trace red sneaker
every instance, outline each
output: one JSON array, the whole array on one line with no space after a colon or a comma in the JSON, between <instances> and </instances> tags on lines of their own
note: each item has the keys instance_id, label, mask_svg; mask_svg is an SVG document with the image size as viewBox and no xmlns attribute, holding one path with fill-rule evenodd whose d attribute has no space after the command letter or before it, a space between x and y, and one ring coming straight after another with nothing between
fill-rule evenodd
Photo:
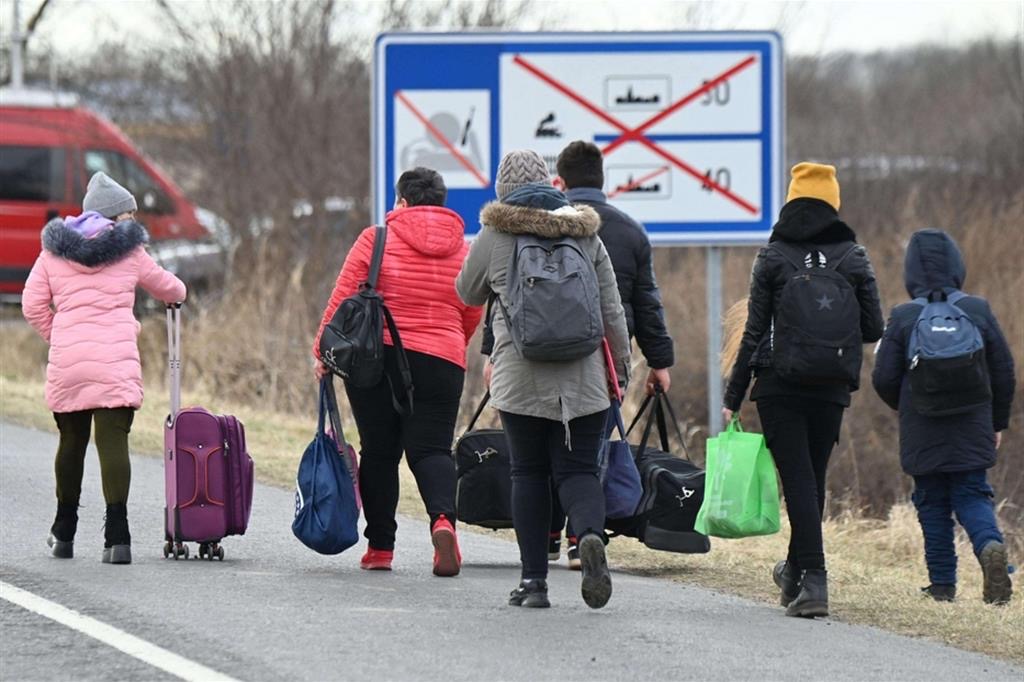
<instances>
[{"instance_id":1,"label":"red sneaker","mask_svg":"<svg viewBox=\"0 0 1024 682\"><path fill-rule=\"evenodd\" d=\"M459 574L462 560L454 527L450 521L442 514L433 525L431 533L434 548L433 573L438 576L447 577L455 576Z\"/></svg>"},{"instance_id":2,"label":"red sneaker","mask_svg":"<svg viewBox=\"0 0 1024 682\"><path fill-rule=\"evenodd\" d=\"M367 570L385 570L390 571L394 553L393 550L380 550L369 547L360 562L360 568Z\"/></svg>"}]
</instances>

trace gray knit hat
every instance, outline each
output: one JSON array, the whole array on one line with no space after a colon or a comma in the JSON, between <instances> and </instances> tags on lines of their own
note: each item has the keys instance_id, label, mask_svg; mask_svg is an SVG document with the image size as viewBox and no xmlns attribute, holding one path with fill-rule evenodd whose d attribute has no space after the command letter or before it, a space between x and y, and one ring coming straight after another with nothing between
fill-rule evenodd
<instances>
[{"instance_id":1,"label":"gray knit hat","mask_svg":"<svg viewBox=\"0 0 1024 682\"><path fill-rule=\"evenodd\" d=\"M503 199L510 193L519 187L530 183L551 181L547 165L542 156L533 150L517 150L507 153L502 159L498 168L495 186L497 196L499 200Z\"/></svg>"},{"instance_id":2,"label":"gray knit hat","mask_svg":"<svg viewBox=\"0 0 1024 682\"><path fill-rule=\"evenodd\" d=\"M88 211L95 211L107 218L112 219L121 214L127 212L137 210L136 199L129 191L102 172L96 172L89 181L83 203L83 210Z\"/></svg>"}]
</instances>

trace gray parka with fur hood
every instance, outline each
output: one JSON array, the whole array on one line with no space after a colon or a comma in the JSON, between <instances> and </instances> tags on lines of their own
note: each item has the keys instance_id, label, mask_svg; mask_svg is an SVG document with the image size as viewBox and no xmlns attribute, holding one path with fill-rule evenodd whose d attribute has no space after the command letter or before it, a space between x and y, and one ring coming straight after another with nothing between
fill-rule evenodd
<instances>
[{"instance_id":1,"label":"gray parka with fur hood","mask_svg":"<svg viewBox=\"0 0 1024 682\"><path fill-rule=\"evenodd\" d=\"M456 281L457 293L467 305L483 305L494 291L508 307L506 276L517 234L530 234L545 238L573 236L595 265L600 291L600 301L606 337L611 347L620 383L625 384L629 377L630 349L626 321L610 259L598 235L601 219L591 207L580 205L570 206L558 192L564 205L553 211L539 206L552 204L520 198L519 205L494 201L483 208L480 217L482 227ZM490 360L494 366L490 387L493 405L500 410L514 414L537 417L564 422L603 410L610 406L603 351L599 349L589 356L575 361L546 363L527 360L520 356L513 343L503 316L496 312L492 320L495 342ZM509 194L505 202L515 201L515 197Z\"/></svg>"}]
</instances>

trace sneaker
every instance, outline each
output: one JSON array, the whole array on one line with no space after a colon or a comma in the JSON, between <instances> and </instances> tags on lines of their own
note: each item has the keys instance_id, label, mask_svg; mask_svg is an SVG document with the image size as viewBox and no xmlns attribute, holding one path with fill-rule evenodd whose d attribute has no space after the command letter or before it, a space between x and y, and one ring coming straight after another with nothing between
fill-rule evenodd
<instances>
[{"instance_id":1,"label":"sneaker","mask_svg":"<svg viewBox=\"0 0 1024 682\"><path fill-rule=\"evenodd\" d=\"M934 584L934 583L920 589L923 596L930 597L936 601L941 602L953 602L956 594L956 585Z\"/></svg>"},{"instance_id":2,"label":"sneaker","mask_svg":"<svg viewBox=\"0 0 1024 682\"><path fill-rule=\"evenodd\" d=\"M557 533L549 533L548 558L549 562L556 562L560 559L561 539L561 532Z\"/></svg>"},{"instance_id":3,"label":"sneaker","mask_svg":"<svg viewBox=\"0 0 1024 682\"><path fill-rule=\"evenodd\" d=\"M547 585L545 580L540 579L522 581L518 587L510 593L509 605L514 606L519 606L527 608L549 608L550 604L547 593Z\"/></svg>"},{"instance_id":4,"label":"sneaker","mask_svg":"<svg viewBox=\"0 0 1024 682\"><path fill-rule=\"evenodd\" d=\"M392 568L393 554L393 550L380 550L369 547L360 562L360 568L364 570L381 570L390 571Z\"/></svg>"},{"instance_id":5,"label":"sneaker","mask_svg":"<svg viewBox=\"0 0 1024 682\"><path fill-rule=\"evenodd\" d=\"M586 604L590 607L595 609L603 607L609 600L612 592L612 588L603 539L595 533L588 533L581 538L578 545L582 569L582 575L581 594Z\"/></svg>"},{"instance_id":6,"label":"sneaker","mask_svg":"<svg viewBox=\"0 0 1024 682\"><path fill-rule=\"evenodd\" d=\"M983 572L983 598L985 603L1000 605L1004 605L1010 602L1012 594L1012 584L1009 573L1007 551L1003 543L996 541L989 541L982 550L978 558Z\"/></svg>"},{"instance_id":7,"label":"sneaker","mask_svg":"<svg viewBox=\"0 0 1024 682\"><path fill-rule=\"evenodd\" d=\"M570 570L581 570L580 554L576 537L568 537L567 540L568 545L567 550L568 566Z\"/></svg>"},{"instance_id":8,"label":"sneaker","mask_svg":"<svg viewBox=\"0 0 1024 682\"><path fill-rule=\"evenodd\" d=\"M433 564L433 575L444 577L452 577L459 574L462 560L454 527L446 516L442 513L433 525L431 533L432 542L435 548Z\"/></svg>"}]
</instances>

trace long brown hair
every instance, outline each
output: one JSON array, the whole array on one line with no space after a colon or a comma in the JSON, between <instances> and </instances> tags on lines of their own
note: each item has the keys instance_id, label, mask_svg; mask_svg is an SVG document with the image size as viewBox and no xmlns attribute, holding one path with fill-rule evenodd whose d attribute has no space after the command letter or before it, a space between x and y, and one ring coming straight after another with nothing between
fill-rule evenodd
<instances>
[{"instance_id":1,"label":"long brown hair","mask_svg":"<svg viewBox=\"0 0 1024 682\"><path fill-rule=\"evenodd\" d=\"M730 375L737 358L746 324L748 312L748 298L743 298L732 305L726 312L723 319L723 345L720 356L720 364L722 375L726 377Z\"/></svg>"}]
</instances>

